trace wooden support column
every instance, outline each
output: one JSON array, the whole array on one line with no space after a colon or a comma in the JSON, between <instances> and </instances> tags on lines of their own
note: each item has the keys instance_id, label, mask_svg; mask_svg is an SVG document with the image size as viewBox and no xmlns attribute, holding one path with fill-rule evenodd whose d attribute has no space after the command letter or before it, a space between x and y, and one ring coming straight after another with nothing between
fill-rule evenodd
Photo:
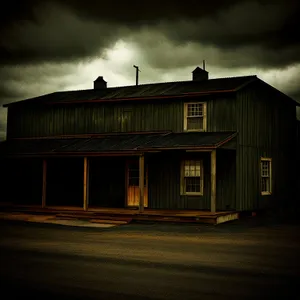
<instances>
[{"instance_id":1,"label":"wooden support column","mask_svg":"<svg viewBox=\"0 0 300 300\"><path fill-rule=\"evenodd\" d=\"M139 158L139 189L140 193L139 202L139 211L140 213L144 212L144 173L145 169L144 162L144 155L141 155Z\"/></svg>"},{"instance_id":2,"label":"wooden support column","mask_svg":"<svg viewBox=\"0 0 300 300\"><path fill-rule=\"evenodd\" d=\"M214 213L216 212L216 150L213 150L211 153L211 212Z\"/></svg>"},{"instance_id":3,"label":"wooden support column","mask_svg":"<svg viewBox=\"0 0 300 300\"><path fill-rule=\"evenodd\" d=\"M86 157L84 157L84 168L83 185L83 207L86 212L88 210L89 186L89 167L88 158Z\"/></svg>"},{"instance_id":4,"label":"wooden support column","mask_svg":"<svg viewBox=\"0 0 300 300\"><path fill-rule=\"evenodd\" d=\"M42 177L43 175L42 182L42 208L45 208L46 206L46 196L47 180L47 160L45 159L43 159L43 173Z\"/></svg>"}]
</instances>

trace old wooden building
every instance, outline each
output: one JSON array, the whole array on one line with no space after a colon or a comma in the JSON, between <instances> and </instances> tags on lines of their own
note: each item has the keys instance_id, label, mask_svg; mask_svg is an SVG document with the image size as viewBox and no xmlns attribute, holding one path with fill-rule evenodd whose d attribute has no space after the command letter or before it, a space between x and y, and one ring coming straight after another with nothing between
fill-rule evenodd
<instances>
[{"instance_id":1,"label":"old wooden building","mask_svg":"<svg viewBox=\"0 0 300 300\"><path fill-rule=\"evenodd\" d=\"M79 206L87 210L92 207L139 207L141 211L145 209L167 209L225 211L250 211L274 207L284 208L292 204L296 191L296 130L296 102L255 76L209 79L207 71L198 67L194 70L191 81L160 83L108 88L102 76L95 80L94 89L58 92L4 105L8 109L7 130L7 140L0 144L0 148L6 182L2 184L10 198L4 200L18 204L32 204L44 206Z\"/></svg>"}]
</instances>

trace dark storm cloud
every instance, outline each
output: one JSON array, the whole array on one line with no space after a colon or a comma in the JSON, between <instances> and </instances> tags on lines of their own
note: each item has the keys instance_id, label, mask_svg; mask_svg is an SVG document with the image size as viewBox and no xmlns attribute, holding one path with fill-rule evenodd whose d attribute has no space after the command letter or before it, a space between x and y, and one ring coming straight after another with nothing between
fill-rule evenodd
<instances>
[{"instance_id":1,"label":"dark storm cloud","mask_svg":"<svg viewBox=\"0 0 300 300\"><path fill-rule=\"evenodd\" d=\"M146 24L154 26L163 20L175 21L179 18L197 18L212 13L217 9L212 5L207 5L199 10L195 9L196 1L192 1L192 6L185 6L179 1L165 1L163 5L158 1L151 1L151 6L143 1L99 1L42 1L13 1L8 2L6 10L1 10L0 16L1 20L0 64L29 63L38 63L42 61L68 61L93 56L100 51L100 55L104 55L104 50L117 40L120 36L124 36ZM236 1L230 1L217 7L220 10Z\"/></svg>"},{"instance_id":2,"label":"dark storm cloud","mask_svg":"<svg viewBox=\"0 0 300 300\"><path fill-rule=\"evenodd\" d=\"M1 30L0 55L0 63L7 65L10 64L17 64L36 63L52 61L58 62L71 61L82 59L86 59L97 54L100 48L103 56L106 50L120 35L119 28L114 24L110 24L80 19L64 6L59 6L44 2L36 5L32 10L31 14L33 17L29 19L24 19L20 18L14 21L10 21L9 26L3 26Z\"/></svg>"},{"instance_id":3,"label":"dark storm cloud","mask_svg":"<svg viewBox=\"0 0 300 300\"><path fill-rule=\"evenodd\" d=\"M155 58L147 44L143 43L145 27L152 34L148 39L152 39L154 44L158 34L162 34L174 46L183 46L190 43L224 51L225 55L233 56L235 52L244 51L244 56L251 55L250 63L255 62L259 65L270 66L283 66L287 64L292 64L299 61L299 40L297 14L297 1L209 1L204 4L199 1L152 1L147 3L143 1L74 1L69 0L61 1L30 1L11 1L13 7L20 7L15 14L14 9L4 12L3 25L1 32L0 63L22 63L48 61L65 61L90 57L98 54L104 56L106 48L110 46L121 36L125 38L129 36L134 37L136 41L145 52L145 57L149 54L149 60L155 62ZM235 57L236 64L248 64L241 54ZM172 59L168 67L174 67Z\"/></svg>"},{"instance_id":4,"label":"dark storm cloud","mask_svg":"<svg viewBox=\"0 0 300 300\"><path fill-rule=\"evenodd\" d=\"M262 47L275 47L278 49L299 43L299 36L292 34L298 31L296 24L297 16L295 1L271 1L267 2L257 1L241 1L223 10L218 11L212 16L205 16L196 20L184 19L179 23L176 29L169 27L167 31L172 40L184 41L196 41L205 44L214 45L221 48L228 48L244 46L258 45Z\"/></svg>"},{"instance_id":5,"label":"dark storm cloud","mask_svg":"<svg viewBox=\"0 0 300 300\"><path fill-rule=\"evenodd\" d=\"M264 3L260 1L241 1L233 5L217 12L213 15L204 16L196 20L187 18L179 20L174 24L164 21L152 27L144 27L138 32L134 32L131 37L133 43L140 47L144 57L154 66L158 68L173 68L188 64L193 65L205 58L212 64L218 66L240 68L248 67L275 68L280 68L300 63L300 38L297 11L298 4L294 2L274 1L270 3Z\"/></svg>"},{"instance_id":6,"label":"dark storm cloud","mask_svg":"<svg viewBox=\"0 0 300 300\"><path fill-rule=\"evenodd\" d=\"M47 93L54 92L58 90L62 90L66 85L70 84L69 74L76 73L76 64L73 65L69 64L48 64L44 63L37 65L28 65L21 68L18 66L3 66L0 72L0 104L7 103L32 97Z\"/></svg>"}]
</instances>

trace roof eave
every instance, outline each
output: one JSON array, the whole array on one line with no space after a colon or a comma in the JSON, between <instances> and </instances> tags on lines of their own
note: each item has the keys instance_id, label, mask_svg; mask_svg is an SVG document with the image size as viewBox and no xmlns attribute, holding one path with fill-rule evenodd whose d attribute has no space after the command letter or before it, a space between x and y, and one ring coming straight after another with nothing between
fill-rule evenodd
<instances>
[{"instance_id":1,"label":"roof eave","mask_svg":"<svg viewBox=\"0 0 300 300\"><path fill-rule=\"evenodd\" d=\"M5 156L10 158L17 157L81 157L85 156L85 157L108 156L136 156L141 155L144 153L148 153L161 151L174 150L204 150L211 151L217 148L214 146L203 146L199 147L187 147L163 148L159 147L155 148L155 147L147 149L138 149L127 151L117 151L113 152L109 151L89 152L54 152L56 151L50 152L25 153L21 153L9 154Z\"/></svg>"},{"instance_id":2,"label":"roof eave","mask_svg":"<svg viewBox=\"0 0 300 300\"><path fill-rule=\"evenodd\" d=\"M258 78L258 80L269 87L270 88L277 92L278 93L282 96L291 101L297 106L300 106L300 103L286 94L282 92L273 86L262 80Z\"/></svg>"}]
</instances>

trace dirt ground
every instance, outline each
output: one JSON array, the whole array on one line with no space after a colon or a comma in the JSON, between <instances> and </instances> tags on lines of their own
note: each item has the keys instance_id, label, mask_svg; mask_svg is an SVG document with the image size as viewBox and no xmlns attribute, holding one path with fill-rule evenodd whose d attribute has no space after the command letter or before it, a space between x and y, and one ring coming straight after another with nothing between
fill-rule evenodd
<instances>
[{"instance_id":1,"label":"dirt ground","mask_svg":"<svg viewBox=\"0 0 300 300\"><path fill-rule=\"evenodd\" d=\"M296 224L281 223L263 218L246 218L246 219L216 226L172 224L132 224L107 228L85 228L6 221L0 221L0 273L3 291L9 292L13 299L19 293L33 297L75 299L212 299L270 299L278 298L291 299L296 291L299 277L299 232L300 226Z\"/></svg>"}]
</instances>

